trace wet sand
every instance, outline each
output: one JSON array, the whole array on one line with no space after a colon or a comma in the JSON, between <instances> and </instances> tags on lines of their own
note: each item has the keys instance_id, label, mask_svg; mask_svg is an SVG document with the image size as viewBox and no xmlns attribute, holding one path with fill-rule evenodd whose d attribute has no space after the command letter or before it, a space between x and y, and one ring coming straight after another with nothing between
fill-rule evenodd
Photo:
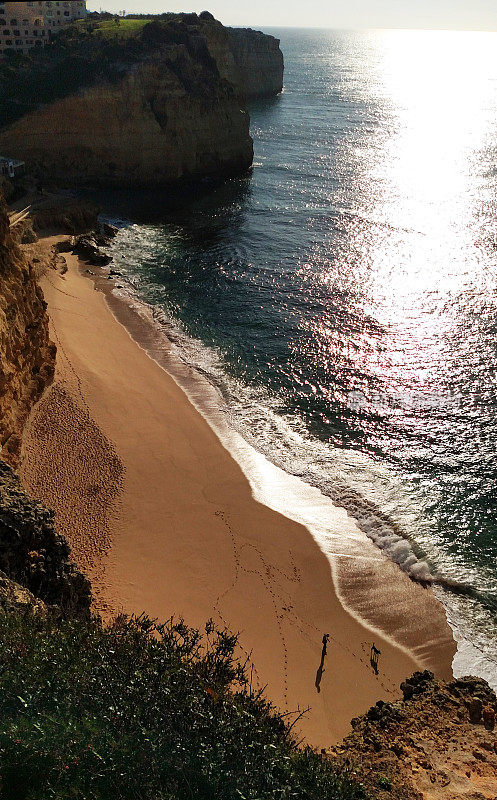
<instances>
[{"instance_id":1,"label":"wet sand","mask_svg":"<svg viewBox=\"0 0 497 800\"><path fill-rule=\"evenodd\" d=\"M188 624L201 627L210 618L240 634L240 657L250 656L254 664L253 684L267 687L267 695L284 713L310 708L298 727L312 746L328 747L348 731L351 720L379 699L396 699L400 682L416 668L428 666L442 677L450 676L454 643L442 607L430 592L414 584L374 547L340 508L329 518L330 538L335 544L327 556L306 527L258 501L245 473L174 379L146 353L162 350L152 326L122 302L97 289L111 283L93 279L74 255L66 255L67 273L50 269L41 281L51 318L51 335L58 348L55 381L33 411L25 433L21 477L27 489L55 510L57 527L69 539L75 559L93 581L96 609L106 617L120 611L158 617L183 616ZM381 650L378 675L371 667L369 657L372 641ZM331 634L326 654L322 661L322 634ZM346 553L339 545L349 533L353 543ZM50 239L35 246L40 250L55 241ZM270 485L263 490L272 506ZM283 491L274 484L275 495Z\"/></svg>"}]
</instances>

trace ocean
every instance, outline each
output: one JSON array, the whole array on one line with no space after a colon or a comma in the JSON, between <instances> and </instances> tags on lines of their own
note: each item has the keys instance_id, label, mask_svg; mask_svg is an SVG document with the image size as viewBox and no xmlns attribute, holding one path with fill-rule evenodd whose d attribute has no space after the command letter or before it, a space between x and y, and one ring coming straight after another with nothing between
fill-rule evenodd
<instances>
[{"instance_id":1,"label":"ocean","mask_svg":"<svg viewBox=\"0 0 497 800\"><path fill-rule=\"evenodd\" d=\"M497 69L497 34L430 31L343 32L323 30L267 29L280 38L285 60L285 88L282 96L250 105L256 162L250 175L205 188L173 208L154 197L152 224L130 213L117 220L120 230L111 248L118 268L140 298L152 306L177 355L213 385L222 398L225 421L268 460L322 492L348 511L367 535L416 580L432 581L458 641L455 674L480 674L497 687Z\"/></svg>"}]
</instances>

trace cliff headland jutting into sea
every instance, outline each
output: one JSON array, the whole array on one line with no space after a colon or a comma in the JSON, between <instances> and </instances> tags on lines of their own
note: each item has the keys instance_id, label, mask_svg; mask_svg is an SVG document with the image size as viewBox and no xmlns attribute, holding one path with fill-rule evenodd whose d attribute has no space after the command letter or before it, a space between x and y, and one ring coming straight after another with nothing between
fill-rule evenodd
<instances>
[{"instance_id":1,"label":"cliff headland jutting into sea","mask_svg":"<svg viewBox=\"0 0 497 800\"><path fill-rule=\"evenodd\" d=\"M121 187L166 185L185 180L233 175L251 167L254 151L249 131L249 116L242 102L250 98L271 96L282 90L283 58L276 39L254 31L225 28L210 15L184 15L140 25L124 41L114 29L96 27L86 35L71 27L60 33L54 45L37 54L35 70L32 63L7 72L0 79L3 119L9 121L0 132L0 150L27 161L29 168L52 180L71 186L88 184Z\"/></svg>"},{"instance_id":2,"label":"cliff headland jutting into sea","mask_svg":"<svg viewBox=\"0 0 497 800\"><path fill-rule=\"evenodd\" d=\"M241 798L424 798L495 797L497 749L493 732L497 700L481 679L452 680L451 664L455 645L441 605L432 594L385 557L344 511L318 492L278 470L227 425L214 387L178 357L151 307L140 301L107 252L117 232L76 189L182 187L185 193L195 181L246 173L254 160L246 101L277 96L283 85L283 57L277 39L256 31L226 28L206 12L125 19L95 15L60 32L47 49L0 64L0 151L26 163L27 176L3 183L13 207L0 209L0 617L0 793L10 798ZM321 526L336 544L325 549L315 529Z\"/></svg>"}]
</instances>

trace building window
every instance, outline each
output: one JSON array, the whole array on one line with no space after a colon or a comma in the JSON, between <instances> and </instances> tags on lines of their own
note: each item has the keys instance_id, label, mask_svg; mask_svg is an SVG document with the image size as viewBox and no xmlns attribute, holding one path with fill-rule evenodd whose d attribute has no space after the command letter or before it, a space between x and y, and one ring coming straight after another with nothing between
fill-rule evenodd
<instances>
[{"instance_id":1,"label":"building window","mask_svg":"<svg viewBox=\"0 0 497 800\"><path fill-rule=\"evenodd\" d=\"M9 29L5 29L4 31L3 29L3 34L4 36L8 36L10 35L10 31Z\"/></svg>"},{"instance_id":2,"label":"building window","mask_svg":"<svg viewBox=\"0 0 497 800\"><path fill-rule=\"evenodd\" d=\"M14 36L19 37L20 35L20 31L18 30L14 30L13 33Z\"/></svg>"},{"instance_id":3,"label":"building window","mask_svg":"<svg viewBox=\"0 0 497 800\"><path fill-rule=\"evenodd\" d=\"M5 44L8 45L12 45L13 43L13 41L9 39L10 40L6 40Z\"/></svg>"},{"instance_id":4,"label":"building window","mask_svg":"<svg viewBox=\"0 0 497 800\"><path fill-rule=\"evenodd\" d=\"M13 26L17 26L17 19L11 19L10 23L12 27Z\"/></svg>"}]
</instances>

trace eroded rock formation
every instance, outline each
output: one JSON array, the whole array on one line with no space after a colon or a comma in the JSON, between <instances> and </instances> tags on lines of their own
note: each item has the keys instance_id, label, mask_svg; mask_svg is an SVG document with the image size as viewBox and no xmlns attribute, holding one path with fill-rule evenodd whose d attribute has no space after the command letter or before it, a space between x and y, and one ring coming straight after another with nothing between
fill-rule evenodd
<instances>
[{"instance_id":1,"label":"eroded rock formation","mask_svg":"<svg viewBox=\"0 0 497 800\"><path fill-rule=\"evenodd\" d=\"M273 97L282 91L283 85L284 60L279 45L279 40L272 36L250 29L226 28L216 20L206 18L201 14L202 26L209 50L217 65L220 75L234 87L237 96L245 100Z\"/></svg>"},{"instance_id":2,"label":"eroded rock formation","mask_svg":"<svg viewBox=\"0 0 497 800\"><path fill-rule=\"evenodd\" d=\"M232 93L223 85L206 86L193 95L174 71L159 59L139 66L119 83L92 87L43 108L19 120L7 130L0 133L0 149L26 159L31 169L67 184L113 185L119 187L146 186L174 184L181 180L235 174L248 168L252 163L253 153L248 114L240 109ZM185 64L187 57L178 51L175 61Z\"/></svg>"},{"instance_id":3,"label":"eroded rock formation","mask_svg":"<svg viewBox=\"0 0 497 800\"><path fill-rule=\"evenodd\" d=\"M48 328L48 318L42 292L35 279L32 266L25 260L10 233L8 217L2 200L0 203L0 426L0 442L2 446L2 458L15 466L19 458L22 429L32 406L54 374L55 348L49 339Z\"/></svg>"},{"instance_id":4,"label":"eroded rock formation","mask_svg":"<svg viewBox=\"0 0 497 800\"><path fill-rule=\"evenodd\" d=\"M32 171L67 184L111 185L120 187L168 185L212 176L219 177L240 173L251 166L254 148L249 133L249 118L232 89L220 75L198 27L179 22L170 25L153 22L143 28L142 40L137 41L137 55L132 58L130 52L125 62L105 66L110 55L107 50L97 53L103 64L98 78L90 85L26 114L0 133L0 150L26 160ZM105 80L106 73L113 79Z\"/></svg>"},{"instance_id":5,"label":"eroded rock formation","mask_svg":"<svg viewBox=\"0 0 497 800\"><path fill-rule=\"evenodd\" d=\"M44 603L50 606L58 606L64 615L88 617L91 598L89 581L80 573L69 558L70 549L65 539L55 532L53 520L53 513L31 499L22 488L18 478L10 467L0 460L0 596L14 605L30 604L29 597L24 597L23 591L12 583L18 584Z\"/></svg>"},{"instance_id":6,"label":"eroded rock formation","mask_svg":"<svg viewBox=\"0 0 497 800\"><path fill-rule=\"evenodd\" d=\"M477 800L495 800L497 784L497 737L495 727L497 700L495 694L484 680L471 677L463 678L450 682L436 681L432 673L427 671L416 673L402 684L403 701L388 703L380 701L363 716L352 721L353 730L340 746L332 749L330 756L341 764L353 769L365 783L367 796L382 800L434 800Z\"/></svg>"}]
</instances>

